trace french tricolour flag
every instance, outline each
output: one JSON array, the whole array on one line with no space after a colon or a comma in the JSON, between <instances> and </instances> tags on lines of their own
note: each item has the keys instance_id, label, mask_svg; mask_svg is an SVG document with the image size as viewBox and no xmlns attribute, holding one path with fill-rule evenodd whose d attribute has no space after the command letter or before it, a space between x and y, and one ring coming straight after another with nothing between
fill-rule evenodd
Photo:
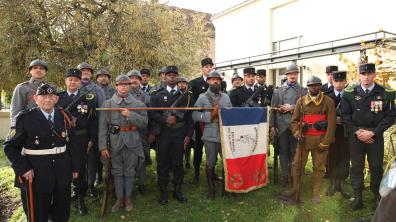
<instances>
[{"instance_id":1,"label":"french tricolour flag","mask_svg":"<svg viewBox=\"0 0 396 222\"><path fill-rule=\"evenodd\" d=\"M220 125L222 148L223 159L225 171L225 189L230 192L243 193L265 186L268 182L267 169L267 151L268 147L267 122L267 109L263 107L254 107L250 108L244 107L234 107L232 108L222 108L220 111Z\"/></svg>"}]
</instances>

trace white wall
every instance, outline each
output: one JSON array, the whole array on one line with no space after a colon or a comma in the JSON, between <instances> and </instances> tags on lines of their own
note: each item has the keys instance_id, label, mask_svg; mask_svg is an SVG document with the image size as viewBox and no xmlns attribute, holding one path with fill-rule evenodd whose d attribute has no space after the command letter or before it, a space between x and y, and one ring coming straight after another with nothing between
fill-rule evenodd
<instances>
[{"instance_id":1,"label":"white wall","mask_svg":"<svg viewBox=\"0 0 396 222\"><path fill-rule=\"evenodd\" d=\"M271 51L271 42L302 35L302 45L306 45L316 43L378 31L381 27L384 31L396 32L396 15L393 1L385 0L297 0L256 0L230 12L214 17L212 21L216 29L216 62L220 62L250 56L267 53ZM356 39L355 42L360 40Z\"/></svg>"}]
</instances>

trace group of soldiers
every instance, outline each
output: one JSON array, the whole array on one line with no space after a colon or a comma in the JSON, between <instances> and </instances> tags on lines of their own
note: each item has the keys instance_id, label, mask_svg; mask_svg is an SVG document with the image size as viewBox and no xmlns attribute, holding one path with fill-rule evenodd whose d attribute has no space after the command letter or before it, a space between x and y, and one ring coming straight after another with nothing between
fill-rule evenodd
<instances>
[{"instance_id":1,"label":"group of soldiers","mask_svg":"<svg viewBox=\"0 0 396 222\"><path fill-rule=\"evenodd\" d=\"M150 69L132 70L115 78L113 87L111 76L108 70L104 68L95 73L92 65L84 62L66 71L64 91L58 93L55 84L46 82L45 77L49 66L43 61L38 59L31 62L29 68L31 79L16 86L11 103L11 131L4 144L4 150L11 163L16 175L15 185L21 188L21 197L25 212L29 216L29 192L34 194L34 218L38 221L69 221L71 199L75 199L79 214L84 215L89 213L84 200L86 194L97 197L96 187L102 180L103 162L110 161L110 169L116 200L111 210L117 213L123 206L127 212L133 210L132 193L136 179L139 192L145 195L146 167L151 164L150 148L155 149L157 165L157 181L160 192L159 203L165 205L169 203L168 193L169 175L172 171L173 196L178 202L187 203L187 198L183 195L182 188L185 168L190 168L190 150L194 150L193 165L194 169L193 184L199 183L204 146L206 157L207 199L215 199L215 181L224 178L224 169L220 176L215 173L216 162L221 156L221 147L218 110L224 107L267 107L270 111L270 129L273 140L277 142L275 148L279 153L281 170L280 185L285 188L292 183L292 188L282 193L281 199L288 201L299 193L301 181L309 153L311 153L313 164L313 204L319 203L321 182L325 173L330 176L331 184L326 194L332 196L337 190L348 199L349 195L344 188L351 164L350 176L355 198L351 205L352 209L362 208L363 170L367 154L371 176L371 188L377 205L380 198L378 190L382 175L382 164L384 152L383 132L395 122L396 112L394 108L395 92L375 83L375 65L370 63L359 65L360 84L347 86L346 71L339 71L337 66L325 67L329 83L323 84L319 77L311 76L307 82L307 89L298 83L299 67L293 64L286 68L286 81L278 88L266 84L266 70L249 67L243 69L243 77L236 73L232 78L232 89L226 93L226 84L221 73L215 70L213 62L209 57L201 60L201 76L190 81L179 75L178 66L165 66L159 72L160 85L149 86L151 76ZM29 190L27 184L34 184Z\"/></svg>"}]
</instances>

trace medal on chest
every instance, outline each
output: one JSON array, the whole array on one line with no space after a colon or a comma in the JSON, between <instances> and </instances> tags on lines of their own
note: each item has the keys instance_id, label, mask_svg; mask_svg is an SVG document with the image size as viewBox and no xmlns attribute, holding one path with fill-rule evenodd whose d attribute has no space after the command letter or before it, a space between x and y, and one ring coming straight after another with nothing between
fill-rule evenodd
<instances>
[{"instance_id":1,"label":"medal on chest","mask_svg":"<svg viewBox=\"0 0 396 222\"><path fill-rule=\"evenodd\" d=\"M383 107L383 102L381 101L371 101L370 108L371 111L377 114L378 112L382 111Z\"/></svg>"},{"instance_id":2,"label":"medal on chest","mask_svg":"<svg viewBox=\"0 0 396 222\"><path fill-rule=\"evenodd\" d=\"M36 136L34 142L35 145L39 145L40 143L39 138L40 137Z\"/></svg>"},{"instance_id":3,"label":"medal on chest","mask_svg":"<svg viewBox=\"0 0 396 222\"><path fill-rule=\"evenodd\" d=\"M79 104L77 107L77 111L82 114L88 113L88 106L85 104Z\"/></svg>"},{"instance_id":4,"label":"medal on chest","mask_svg":"<svg viewBox=\"0 0 396 222\"><path fill-rule=\"evenodd\" d=\"M168 99L167 96L164 96L163 98L166 103Z\"/></svg>"}]
</instances>

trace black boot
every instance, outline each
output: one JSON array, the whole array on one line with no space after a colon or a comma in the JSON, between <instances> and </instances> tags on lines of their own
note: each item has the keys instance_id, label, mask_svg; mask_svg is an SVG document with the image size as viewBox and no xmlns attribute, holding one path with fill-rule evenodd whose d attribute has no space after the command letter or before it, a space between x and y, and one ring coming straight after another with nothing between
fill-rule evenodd
<instances>
[{"instance_id":1,"label":"black boot","mask_svg":"<svg viewBox=\"0 0 396 222\"><path fill-rule=\"evenodd\" d=\"M374 211L375 210L376 210L377 207L381 199L381 197L379 193L374 193L374 202L372 207Z\"/></svg>"},{"instance_id":2,"label":"black boot","mask_svg":"<svg viewBox=\"0 0 396 222\"><path fill-rule=\"evenodd\" d=\"M351 196L345 189L345 181L343 180L338 180L338 189L341 194L345 199L349 199Z\"/></svg>"},{"instance_id":3,"label":"black boot","mask_svg":"<svg viewBox=\"0 0 396 222\"><path fill-rule=\"evenodd\" d=\"M95 187L93 186L95 185L90 185L88 188L88 193L91 197L95 197L96 199L97 195L97 192Z\"/></svg>"},{"instance_id":4,"label":"black boot","mask_svg":"<svg viewBox=\"0 0 396 222\"><path fill-rule=\"evenodd\" d=\"M338 180L335 178L331 178L331 184L327 191L326 190L326 195L331 197L332 196L334 195L337 189L337 184Z\"/></svg>"},{"instance_id":5,"label":"black boot","mask_svg":"<svg viewBox=\"0 0 396 222\"><path fill-rule=\"evenodd\" d=\"M357 210L362 208L363 207L362 192L360 191L356 191L355 189L354 194L355 199L354 200L350 205L352 209L353 210Z\"/></svg>"},{"instance_id":6,"label":"black boot","mask_svg":"<svg viewBox=\"0 0 396 222\"><path fill-rule=\"evenodd\" d=\"M167 186L161 185L160 186L160 194L159 203L163 205L167 205L168 203L168 195Z\"/></svg>"},{"instance_id":7,"label":"black boot","mask_svg":"<svg viewBox=\"0 0 396 222\"><path fill-rule=\"evenodd\" d=\"M173 197L181 203L185 203L187 202L187 198L184 197L181 191L181 186L179 185L175 185L174 188Z\"/></svg>"},{"instance_id":8,"label":"black boot","mask_svg":"<svg viewBox=\"0 0 396 222\"><path fill-rule=\"evenodd\" d=\"M199 174L200 174L199 172L200 168L198 167L194 167L195 172L194 170L194 176L192 181L190 182L193 184L198 184L199 182Z\"/></svg>"},{"instance_id":9,"label":"black boot","mask_svg":"<svg viewBox=\"0 0 396 222\"><path fill-rule=\"evenodd\" d=\"M206 168L206 172L208 187L207 195L207 199L212 200L214 199L215 195L215 190L214 185L215 187L214 180L214 168Z\"/></svg>"},{"instance_id":10,"label":"black boot","mask_svg":"<svg viewBox=\"0 0 396 222\"><path fill-rule=\"evenodd\" d=\"M138 186L138 190L141 195L145 195L146 193L145 185L141 184Z\"/></svg>"},{"instance_id":11,"label":"black boot","mask_svg":"<svg viewBox=\"0 0 396 222\"><path fill-rule=\"evenodd\" d=\"M77 202L78 200L77 204L77 208L80 215L86 215L88 212L88 210L85 204L84 200L84 196L79 196Z\"/></svg>"}]
</instances>

